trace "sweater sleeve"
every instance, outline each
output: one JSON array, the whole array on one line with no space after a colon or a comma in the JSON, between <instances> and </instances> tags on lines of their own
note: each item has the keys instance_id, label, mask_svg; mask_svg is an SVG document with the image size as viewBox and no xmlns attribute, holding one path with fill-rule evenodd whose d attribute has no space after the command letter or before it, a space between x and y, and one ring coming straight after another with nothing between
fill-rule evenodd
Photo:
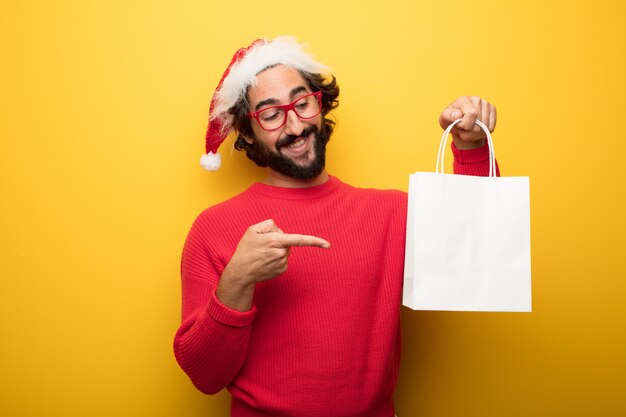
<instances>
[{"instance_id":1,"label":"sweater sleeve","mask_svg":"<svg viewBox=\"0 0 626 417\"><path fill-rule=\"evenodd\" d=\"M229 384L241 368L247 352L252 322L256 313L255 307L246 312L240 312L224 306L216 297L215 292L221 272L212 258L197 220L187 238L183 251L181 266L182 290L182 322L174 338L174 353L180 366L189 377L196 388L207 394L213 394L218 392Z\"/></svg>"},{"instance_id":2,"label":"sweater sleeve","mask_svg":"<svg viewBox=\"0 0 626 417\"><path fill-rule=\"evenodd\" d=\"M489 149L487 143L481 147L468 150L459 150L452 141L451 145L454 158L453 169L455 174L475 176L489 176ZM496 176L500 176L500 169L496 160Z\"/></svg>"}]
</instances>

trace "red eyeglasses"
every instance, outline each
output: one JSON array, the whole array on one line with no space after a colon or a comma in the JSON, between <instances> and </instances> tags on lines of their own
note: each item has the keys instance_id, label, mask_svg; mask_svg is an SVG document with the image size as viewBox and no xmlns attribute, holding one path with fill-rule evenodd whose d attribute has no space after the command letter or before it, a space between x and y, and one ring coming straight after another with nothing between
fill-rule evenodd
<instances>
[{"instance_id":1,"label":"red eyeglasses","mask_svg":"<svg viewBox=\"0 0 626 417\"><path fill-rule=\"evenodd\" d=\"M255 112L247 113L247 117L256 119L262 129L269 131L277 130L286 124L288 111L292 109L300 119L310 119L321 113L322 107L322 92L318 91L303 96L288 104L267 107Z\"/></svg>"}]
</instances>

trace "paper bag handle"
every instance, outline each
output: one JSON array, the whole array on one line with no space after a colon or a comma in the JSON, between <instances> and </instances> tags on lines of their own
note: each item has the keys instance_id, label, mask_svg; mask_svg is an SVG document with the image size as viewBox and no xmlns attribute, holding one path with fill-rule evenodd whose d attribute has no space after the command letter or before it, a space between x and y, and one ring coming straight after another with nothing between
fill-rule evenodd
<instances>
[{"instance_id":1,"label":"paper bag handle","mask_svg":"<svg viewBox=\"0 0 626 417\"><path fill-rule=\"evenodd\" d=\"M447 127L442 136L438 153L436 169L436 173L444 173L444 157L447 139L451 130L454 126L462 121L462 119L457 119ZM475 124L482 128L486 134L489 151L489 177L496 177L495 160L495 154L493 148L493 142L489 130L486 125L479 120L475 120Z\"/></svg>"}]
</instances>

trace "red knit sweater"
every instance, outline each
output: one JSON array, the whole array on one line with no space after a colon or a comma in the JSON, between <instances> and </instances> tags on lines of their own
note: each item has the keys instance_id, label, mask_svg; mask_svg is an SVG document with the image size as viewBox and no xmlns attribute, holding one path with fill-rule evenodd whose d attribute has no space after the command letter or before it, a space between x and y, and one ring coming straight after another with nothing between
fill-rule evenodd
<instances>
[{"instance_id":1,"label":"red knit sweater","mask_svg":"<svg viewBox=\"0 0 626 417\"><path fill-rule=\"evenodd\" d=\"M403 272L407 198L404 192L354 188L332 177L320 186L302 189L280 188L257 183L235 197L204 211L196 220L190 231L184 248L181 268L183 302L182 323L175 337L174 348L177 360L197 388L206 393L215 393L226 387L232 394L231 416L236 417L261 416L363 416L390 417L394 415L393 397L400 361L400 311ZM220 276L247 227L270 218L285 232L315 235L332 242L329 250L310 247L292 247L287 271L275 279L256 285L252 310L240 312L225 307L214 294ZM456 173L484 176L488 170L486 147L470 151L458 151L453 147Z\"/></svg>"}]
</instances>

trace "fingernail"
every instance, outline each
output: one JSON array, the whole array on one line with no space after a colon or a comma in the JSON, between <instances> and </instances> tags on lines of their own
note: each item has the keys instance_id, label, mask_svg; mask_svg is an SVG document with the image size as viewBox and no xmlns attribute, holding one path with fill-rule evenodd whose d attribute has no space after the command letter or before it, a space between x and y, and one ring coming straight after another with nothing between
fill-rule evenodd
<instances>
[{"instance_id":1,"label":"fingernail","mask_svg":"<svg viewBox=\"0 0 626 417\"><path fill-rule=\"evenodd\" d=\"M461 116L459 111L454 111L451 113L451 117L454 119L456 119L460 117Z\"/></svg>"}]
</instances>

